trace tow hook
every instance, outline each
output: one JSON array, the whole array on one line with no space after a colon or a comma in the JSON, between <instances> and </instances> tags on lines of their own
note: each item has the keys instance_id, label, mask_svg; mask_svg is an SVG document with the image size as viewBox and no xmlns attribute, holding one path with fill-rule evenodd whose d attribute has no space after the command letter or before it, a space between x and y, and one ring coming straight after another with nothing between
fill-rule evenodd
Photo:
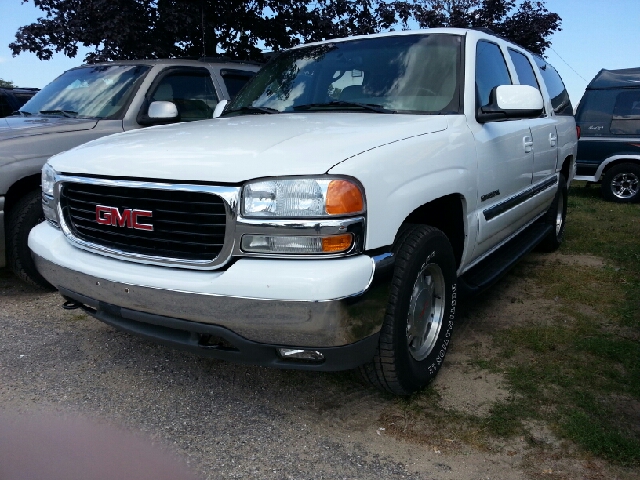
<instances>
[{"instance_id":1,"label":"tow hook","mask_svg":"<svg viewBox=\"0 0 640 480\"><path fill-rule=\"evenodd\" d=\"M81 308L85 307L84 306L84 305L80 303L70 299L66 299L62 306L64 310L73 310Z\"/></svg>"}]
</instances>

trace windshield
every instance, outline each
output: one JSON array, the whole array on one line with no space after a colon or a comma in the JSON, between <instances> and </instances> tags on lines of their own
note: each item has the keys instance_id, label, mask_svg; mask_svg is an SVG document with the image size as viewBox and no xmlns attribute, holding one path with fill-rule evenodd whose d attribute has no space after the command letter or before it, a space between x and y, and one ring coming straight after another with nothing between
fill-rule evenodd
<instances>
[{"instance_id":1,"label":"windshield","mask_svg":"<svg viewBox=\"0 0 640 480\"><path fill-rule=\"evenodd\" d=\"M265 66L226 109L227 114L241 114L339 110L391 113L458 113L460 109L460 77L462 38L456 35L433 34L392 36L336 42L290 50L282 54Z\"/></svg>"},{"instance_id":2,"label":"windshield","mask_svg":"<svg viewBox=\"0 0 640 480\"><path fill-rule=\"evenodd\" d=\"M113 118L119 115L128 101L136 81L148 71L150 67L144 66L102 65L78 68L66 72L45 87L23 106L20 111L27 114L48 114L96 118Z\"/></svg>"}]
</instances>

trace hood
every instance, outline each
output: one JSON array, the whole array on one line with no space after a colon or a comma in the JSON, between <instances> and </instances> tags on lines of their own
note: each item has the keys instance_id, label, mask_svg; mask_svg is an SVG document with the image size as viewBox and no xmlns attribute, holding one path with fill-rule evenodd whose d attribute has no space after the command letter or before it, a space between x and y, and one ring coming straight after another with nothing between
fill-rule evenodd
<instances>
[{"instance_id":1,"label":"hood","mask_svg":"<svg viewBox=\"0 0 640 480\"><path fill-rule=\"evenodd\" d=\"M62 133L83 130L88 130L94 128L98 121L97 119L72 118L53 116L34 116L23 117L25 116L12 116L1 119L0 124L0 140L21 137L54 133Z\"/></svg>"},{"instance_id":2,"label":"hood","mask_svg":"<svg viewBox=\"0 0 640 480\"><path fill-rule=\"evenodd\" d=\"M250 115L143 129L101 138L54 157L49 161L58 172L93 175L226 183L237 183L255 178L271 176L323 174L342 161L388 143L402 140L414 136L447 129L447 117L438 116L356 113L319 112L266 115Z\"/></svg>"}]
</instances>

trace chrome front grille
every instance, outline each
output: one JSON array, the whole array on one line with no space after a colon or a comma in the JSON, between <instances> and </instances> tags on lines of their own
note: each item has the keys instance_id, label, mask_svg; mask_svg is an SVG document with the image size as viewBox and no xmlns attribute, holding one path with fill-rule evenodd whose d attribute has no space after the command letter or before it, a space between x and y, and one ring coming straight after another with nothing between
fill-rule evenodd
<instances>
[{"instance_id":1,"label":"chrome front grille","mask_svg":"<svg viewBox=\"0 0 640 480\"><path fill-rule=\"evenodd\" d=\"M63 182L60 187L59 211L62 218L65 234L85 248L114 256L122 256L147 263L167 263L205 268L220 264L223 259L217 259L226 247L228 218L231 211L228 200L214 193L215 187L179 186L133 182L92 181L88 179L87 183ZM139 224L132 222L131 212L146 212L140 218ZM110 214L105 208L115 212L116 219L110 223Z\"/></svg>"}]
</instances>

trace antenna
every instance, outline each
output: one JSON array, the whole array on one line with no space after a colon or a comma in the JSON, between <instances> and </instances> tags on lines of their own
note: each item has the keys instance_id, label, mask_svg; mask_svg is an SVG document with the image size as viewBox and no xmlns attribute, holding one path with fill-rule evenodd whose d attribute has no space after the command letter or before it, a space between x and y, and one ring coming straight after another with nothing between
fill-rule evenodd
<instances>
[{"instance_id":1,"label":"antenna","mask_svg":"<svg viewBox=\"0 0 640 480\"><path fill-rule=\"evenodd\" d=\"M201 0L201 25L202 47L202 57L206 57L206 51L205 34L204 13L204 4L203 0Z\"/></svg>"}]
</instances>

